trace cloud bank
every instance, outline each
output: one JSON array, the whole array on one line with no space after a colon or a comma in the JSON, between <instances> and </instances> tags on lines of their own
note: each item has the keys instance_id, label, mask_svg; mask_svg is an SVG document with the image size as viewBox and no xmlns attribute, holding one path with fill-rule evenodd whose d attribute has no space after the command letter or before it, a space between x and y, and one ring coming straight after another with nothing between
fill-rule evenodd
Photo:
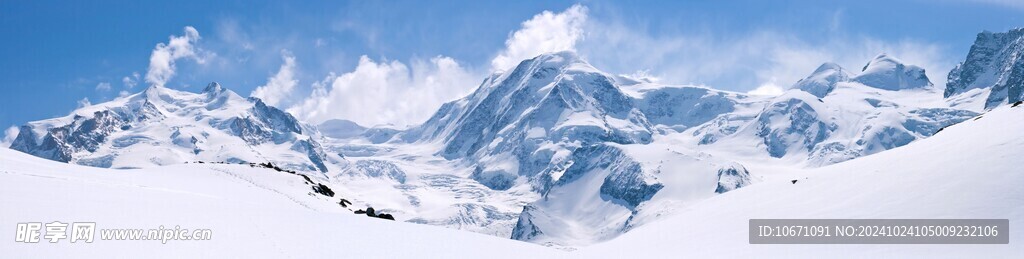
<instances>
[{"instance_id":1,"label":"cloud bank","mask_svg":"<svg viewBox=\"0 0 1024 259\"><path fill-rule=\"evenodd\" d=\"M151 54L148 70L145 76L145 81L151 85L156 86L163 86L174 76L176 68L176 61L180 59L189 58L194 60L198 63L204 63L204 58L198 53L202 53L194 45L200 38L199 32L194 28L187 25L184 29L184 35L180 36L176 36L172 35L167 43L158 43Z\"/></svg>"},{"instance_id":2,"label":"cloud bank","mask_svg":"<svg viewBox=\"0 0 1024 259\"><path fill-rule=\"evenodd\" d=\"M583 38L583 26L587 19L587 7L577 4L560 13L554 13L550 11L545 11L522 23L521 28L510 34L505 43L505 48L492 61L492 70L503 71L511 69L523 60L531 58L544 53L568 50L575 50L576 43Z\"/></svg>"},{"instance_id":3,"label":"cloud bank","mask_svg":"<svg viewBox=\"0 0 1024 259\"><path fill-rule=\"evenodd\" d=\"M261 99L266 103L272 106L282 105L282 101L287 100L290 95L298 83L298 81L295 77L296 61L295 57L288 50L282 50L281 54L283 63L278 71L274 76L270 77L265 85L257 87L251 94L252 97L256 97Z\"/></svg>"},{"instance_id":4,"label":"cloud bank","mask_svg":"<svg viewBox=\"0 0 1024 259\"><path fill-rule=\"evenodd\" d=\"M375 61L362 55L355 70L336 76L331 74L321 82L314 84L313 94L287 110L311 123L317 124L327 120L344 118L365 126L389 124L399 127L404 127L420 123L431 115L445 102L459 98L467 94L476 86L477 76L468 71L452 58L439 56L426 60L413 60L410 66L398 61Z\"/></svg>"},{"instance_id":5,"label":"cloud bank","mask_svg":"<svg viewBox=\"0 0 1024 259\"><path fill-rule=\"evenodd\" d=\"M9 126L4 132L4 136L2 140L0 140L0 146L5 147L10 147L10 146L20 132L19 128L15 126Z\"/></svg>"}]
</instances>

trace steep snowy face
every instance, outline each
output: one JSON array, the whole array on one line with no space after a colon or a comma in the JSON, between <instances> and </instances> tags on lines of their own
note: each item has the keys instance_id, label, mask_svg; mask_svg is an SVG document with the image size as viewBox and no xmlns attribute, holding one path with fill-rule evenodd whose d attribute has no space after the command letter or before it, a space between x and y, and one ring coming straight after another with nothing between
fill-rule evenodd
<instances>
[{"instance_id":1,"label":"steep snowy face","mask_svg":"<svg viewBox=\"0 0 1024 259\"><path fill-rule=\"evenodd\" d=\"M927 77L924 69L914 65L906 65L898 59L883 53L878 55L872 60L862 69L861 73L850 80L861 83L868 86L888 90L893 90L910 89L928 87L933 86Z\"/></svg>"},{"instance_id":2,"label":"steep snowy face","mask_svg":"<svg viewBox=\"0 0 1024 259\"><path fill-rule=\"evenodd\" d=\"M432 136L444 142L439 154L448 159L469 158L480 166L473 177L491 188L502 189L512 187L520 176L533 177L561 154L565 154L578 147L600 142L629 143L649 143L651 139L651 127L643 113L635 106L633 101L613 83L613 79L589 65L572 52L559 52L539 56L521 63L509 73L490 78L475 92L466 98L446 105L421 128L415 130L423 140L429 141Z\"/></svg>"},{"instance_id":3,"label":"steep snowy face","mask_svg":"<svg viewBox=\"0 0 1024 259\"><path fill-rule=\"evenodd\" d=\"M721 116L695 129L692 135L701 138L699 145L715 144L719 139L728 138L725 145L749 145L753 140L769 157L780 158L813 166L829 165L905 145L913 141L930 136L943 127L971 118L978 113L965 110L950 108L923 75L924 71L912 65L904 65L897 59L883 54L870 61L862 73L849 79L839 66L828 63L821 66L810 76L800 81L790 90L766 103L753 119L746 119L745 112L735 112Z\"/></svg>"},{"instance_id":4,"label":"steep snowy face","mask_svg":"<svg viewBox=\"0 0 1024 259\"><path fill-rule=\"evenodd\" d=\"M81 108L64 117L32 122L23 126L10 148L47 159L99 167L134 167L182 163L192 161L258 162L270 161L295 170L327 172L329 159L313 136L319 136L315 128L301 123L288 113L267 105L257 98L244 98L212 82L200 93L190 93L159 87L151 87L140 93L103 103Z\"/></svg>"},{"instance_id":5,"label":"steep snowy face","mask_svg":"<svg viewBox=\"0 0 1024 259\"><path fill-rule=\"evenodd\" d=\"M798 89L809 93L819 98L822 98L834 90L838 82L847 82L850 78L850 74L844 69L837 64L830 62L821 65L809 76L800 80L791 87L791 89Z\"/></svg>"},{"instance_id":6,"label":"steep snowy face","mask_svg":"<svg viewBox=\"0 0 1024 259\"><path fill-rule=\"evenodd\" d=\"M1013 103L1024 99L1024 28L1017 28L1004 33L983 32L979 33L967 56L965 61L957 65L948 75L948 80L944 95L956 104L968 105L977 102L983 109L987 110L1006 103Z\"/></svg>"},{"instance_id":7,"label":"steep snowy face","mask_svg":"<svg viewBox=\"0 0 1024 259\"><path fill-rule=\"evenodd\" d=\"M792 90L772 102L746 130L756 136L769 156L777 158L789 157L799 161L806 161L808 165L819 166L841 162L905 145L913 141L928 137L942 128L976 116L974 112L945 107L941 101L933 100L930 104L917 102L928 99L917 95L929 95L939 99L938 92L926 91L891 92L851 82L839 84L836 92L820 100L801 91Z\"/></svg>"},{"instance_id":8,"label":"steep snowy face","mask_svg":"<svg viewBox=\"0 0 1024 259\"><path fill-rule=\"evenodd\" d=\"M646 145L599 144L576 149L564 165L551 169L558 172L551 175L555 180L542 192L543 198L525 206L511 235L513 239L558 246L581 246L610 239L673 210L679 206L749 185L752 179L746 169L738 164L719 160L706 154L671 145L653 143Z\"/></svg>"},{"instance_id":9,"label":"steep snowy face","mask_svg":"<svg viewBox=\"0 0 1024 259\"><path fill-rule=\"evenodd\" d=\"M839 126L828 116L823 102L805 92L799 91L789 91L785 94L780 96L767 106L757 118L755 126L756 136L760 138L770 156L779 158L796 150L809 150L830 136Z\"/></svg>"}]
</instances>

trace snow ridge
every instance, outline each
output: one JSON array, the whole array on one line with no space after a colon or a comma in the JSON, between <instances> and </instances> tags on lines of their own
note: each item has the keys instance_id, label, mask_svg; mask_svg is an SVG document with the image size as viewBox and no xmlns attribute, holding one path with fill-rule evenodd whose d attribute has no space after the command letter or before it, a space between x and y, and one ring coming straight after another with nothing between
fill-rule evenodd
<instances>
[{"instance_id":1,"label":"snow ridge","mask_svg":"<svg viewBox=\"0 0 1024 259\"><path fill-rule=\"evenodd\" d=\"M64 117L32 122L21 126L21 131L10 148L51 160L100 167L124 168L174 164L192 161L259 162L269 161L293 170L327 172L330 161L341 159L329 157L316 139L320 136L315 128L302 123L286 112L267 105L257 98L244 98L214 82L210 84L200 93L191 93L153 86L139 93L103 103L81 108Z\"/></svg>"}]
</instances>

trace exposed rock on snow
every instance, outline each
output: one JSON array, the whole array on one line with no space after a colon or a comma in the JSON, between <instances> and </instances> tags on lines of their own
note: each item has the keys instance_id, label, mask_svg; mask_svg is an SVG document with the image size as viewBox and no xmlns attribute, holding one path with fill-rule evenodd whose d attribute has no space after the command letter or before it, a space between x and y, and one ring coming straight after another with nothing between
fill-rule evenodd
<instances>
[{"instance_id":1,"label":"exposed rock on snow","mask_svg":"<svg viewBox=\"0 0 1024 259\"><path fill-rule=\"evenodd\" d=\"M948 75L948 81L943 96L949 98L955 103L977 111L983 108L987 110L1003 104L1024 100L1024 28L1017 28L1004 33L983 32L979 33L964 62L959 63ZM971 91L976 89L980 91Z\"/></svg>"}]
</instances>

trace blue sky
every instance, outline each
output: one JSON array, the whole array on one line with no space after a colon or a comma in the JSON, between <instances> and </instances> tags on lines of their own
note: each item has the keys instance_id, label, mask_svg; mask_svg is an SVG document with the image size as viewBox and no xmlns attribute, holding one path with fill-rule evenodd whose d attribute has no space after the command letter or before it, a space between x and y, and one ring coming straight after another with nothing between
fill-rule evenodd
<instances>
[{"instance_id":1,"label":"blue sky","mask_svg":"<svg viewBox=\"0 0 1024 259\"><path fill-rule=\"evenodd\" d=\"M633 2L605 1L398 1L380 2L360 1L288 2L266 1L56 1L0 1L0 101L0 128L67 114L85 101L98 103L143 90L153 82L145 79L154 70L152 58L161 44L179 46L162 49L181 56L171 60L173 74L161 85L195 92L214 80L244 96L254 94L313 123L340 117L368 125L389 123L401 126L422 122L441 104L471 92L486 74L506 68L509 62L552 50L573 49L597 67L609 73L643 76L674 84L701 84L721 89L745 92L760 87L786 87L828 60L855 70L882 51L925 68L934 83L944 86L947 71L964 58L976 34L982 30L1003 31L1024 25L1024 3L1017 1L904 1L657 1ZM170 37L179 38L182 45L170 44Z\"/></svg>"}]
</instances>

